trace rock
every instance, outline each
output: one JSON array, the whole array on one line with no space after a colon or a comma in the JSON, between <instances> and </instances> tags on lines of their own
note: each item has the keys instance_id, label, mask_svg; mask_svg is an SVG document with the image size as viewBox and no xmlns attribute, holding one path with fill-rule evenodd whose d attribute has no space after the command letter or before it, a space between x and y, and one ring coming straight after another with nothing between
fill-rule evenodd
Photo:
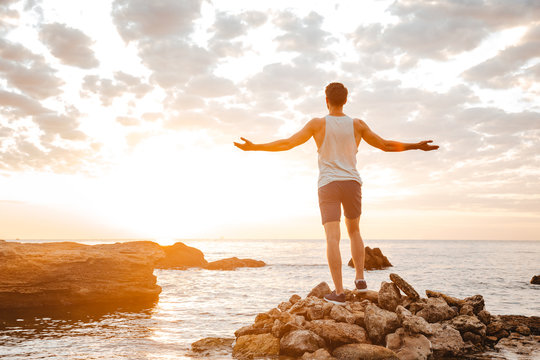
<instances>
[{"instance_id":1,"label":"rock","mask_svg":"<svg viewBox=\"0 0 540 360\"><path fill-rule=\"evenodd\" d=\"M508 331L514 331L519 326L523 325L528 327L533 335L540 335L540 316L530 316L530 317L519 315L499 315L497 319L504 324L504 328Z\"/></svg>"},{"instance_id":2,"label":"rock","mask_svg":"<svg viewBox=\"0 0 540 360\"><path fill-rule=\"evenodd\" d=\"M140 241L109 244L87 245L71 242L31 243L7 242L1 241L0 246L0 309L43 307L60 307L84 305L110 304L114 306L121 306L134 304L151 305L157 301L162 288L156 284L156 278L153 274L155 264L165 256L163 250L158 244L148 241Z\"/></svg>"},{"instance_id":3,"label":"rock","mask_svg":"<svg viewBox=\"0 0 540 360\"><path fill-rule=\"evenodd\" d=\"M398 287L392 282L388 283L383 281L381 284L381 287L378 293L378 305L385 310L394 311L401 301L401 296Z\"/></svg>"},{"instance_id":4,"label":"rock","mask_svg":"<svg viewBox=\"0 0 540 360\"><path fill-rule=\"evenodd\" d=\"M290 332L284 336L280 340L280 354L285 355L296 356L300 356L307 352L313 352L325 346L325 340L319 336L311 331L307 330L296 330Z\"/></svg>"},{"instance_id":5,"label":"rock","mask_svg":"<svg viewBox=\"0 0 540 360\"><path fill-rule=\"evenodd\" d=\"M323 304L323 310L324 316L329 316L329 315L331 311L334 306L340 306L335 304L331 303L325 301Z\"/></svg>"},{"instance_id":6,"label":"rock","mask_svg":"<svg viewBox=\"0 0 540 360\"><path fill-rule=\"evenodd\" d=\"M526 336L527 336L531 335L531 331L530 328L524 325L519 325L521 326L516 327L515 331L520 334Z\"/></svg>"},{"instance_id":7,"label":"rock","mask_svg":"<svg viewBox=\"0 0 540 360\"><path fill-rule=\"evenodd\" d=\"M399 360L396 354L391 350L384 347L375 345L367 344L346 344L333 350L332 355L339 360Z\"/></svg>"},{"instance_id":8,"label":"rock","mask_svg":"<svg viewBox=\"0 0 540 360\"><path fill-rule=\"evenodd\" d=\"M540 275L535 275L531 278L530 283L533 284L540 284Z\"/></svg>"},{"instance_id":9,"label":"rock","mask_svg":"<svg viewBox=\"0 0 540 360\"><path fill-rule=\"evenodd\" d=\"M464 341L468 341L472 343L473 344L480 344L484 341L483 340L482 336L471 332L465 332L462 337Z\"/></svg>"},{"instance_id":10,"label":"rock","mask_svg":"<svg viewBox=\"0 0 540 360\"><path fill-rule=\"evenodd\" d=\"M208 270L234 270L240 267L263 267L266 265L265 262L251 259L240 259L236 257L232 257L211 262L205 265L204 268Z\"/></svg>"},{"instance_id":11,"label":"rock","mask_svg":"<svg viewBox=\"0 0 540 360\"><path fill-rule=\"evenodd\" d=\"M350 324L354 324L356 319L354 315L344 307L342 306L333 306L329 315L332 319L338 322L346 322Z\"/></svg>"},{"instance_id":12,"label":"rock","mask_svg":"<svg viewBox=\"0 0 540 360\"><path fill-rule=\"evenodd\" d=\"M482 323L479 319L474 316L464 315L460 315L450 320L449 324L456 329L462 334L466 332L471 332L480 335L485 338L486 334L486 325Z\"/></svg>"},{"instance_id":13,"label":"rock","mask_svg":"<svg viewBox=\"0 0 540 360\"><path fill-rule=\"evenodd\" d=\"M279 355L280 347L280 342L278 338L276 338L270 334L260 334L256 335L245 335L237 338L233 350L233 356L242 359L249 359L256 357Z\"/></svg>"},{"instance_id":14,"label":"rock","mask_svg":"<svg viewBox=\"0 0 540 360\"><path fill-rule=\"evenodd\" d=\"M285 301L287 302L281 302L278 306L277 308L281 311L284 312L290 309L292 305L293 304L289 301Z\"/></svg>"},{"instance_id":15,"label":"rock","mask_svg":"<svg viewBox=\"0 0 540 360\"><path fill-rule=\"evenodd\" d=\"M299 359L304 360L335 360L336 358L332 356L331 355L328 351L329 350L323 349L322 348L312 353L307 352Z\"/></svg>"},{"instance_id":16,"label":"rock","mask_svg":"<svg viewBox=\"0 0 540 360\"><path fill-rule=\"evenodd\" d=\"M234 332L236 338L237 338L241 336L250 335L255 335L260 334L269 333L272 331L272 327L265 326L261 327L254 326L256 325L254 324L246 326L244 326Z\"/></svg>"},{"instance_id":17,"label":"rock","mask_svg":"<svg viewBox=\"0 0 540 360\"><path fill-rule=\"evenodd\" d=\"M390 334L386 336L386 347L391 350L394 351L400 360L427 360L430 356L432 352L431 349L431 343L423 334L407 334L403 328L398 328L395 333Z\"/></svg>"},{"instance_id":18,"label":"rock","mask_svg":"<svg viewBox=\"0 0 540 360\"><path fill-rule=\"evenodd\" d=\"M235 339L229 338L207 337L209 338L204 338L193 343L192 342L191 349L192 351L198 353L198 355L209 355L216 352L225 352L229 353L232 349L232 345Z\"/></svg>"},{"instance_id":19,"label":"rock","mask_svg":"<svg viewBox=\"0 0 540 360\"><path fill-rule=\"evenodd\" d=\"M387 257L383 255L380 249L378 248L371 249L370 247L365 247L364 269L369 270L378 270L393 266L389 261ZM348 266L355 268L353 259L349 259Z\"/></svg>"},{"instance_id":20,"label":"rock","mask_svg":"<svg viewBox=\"0 0 540 360\"><path fill-rule=\"evenodd\" d=\"M372 303L377 304L378 304L378 298L379 294L377 291L369 290L368 290L364 292L358 292L357 290L353 290L353 294L355 294L355 299L358 301L367 300Z\"/></svg>"},{"instance_id":21,"label":"rock","mask_svg":"<svg viewBox=\"0 0 540 360\"><path fill-rule=\"evenodd\" d=\"M373 304L366 306L364 320L367 331L371 340L378 344L383 344L386 335L395 331L400 325L398 318L396 314L387 310L381 309L377 306Z\"/></svg>"},{"instance_id":22,"label":"rock","mask_svg":"<svg viewBox=\"0 0 540 360\"><path fill-rule=\"evenodd\" d=\"M422 309L415 314L422 317L426 320L431 323L439 322L445 320L453 318L456 314L454 310L448 305L444 299L436 297L432 298L428 298Z\"/></svg>"},{"instance_id":23,"label":"rock","mask_svg":"<svg viewBox=\"0 0 540 360\"><path fill-rule=\"evenodd\" d=\"M433 330L433 334L427 337L431 344L434 358L440 358L446 356L460 356L465 345L459 331L450 326L437 323L431 325Z\"/></svg>"},{"instance_id":24,"label":"rock","mask_svg":"<svg viewBox=\"0 0 540 360\"><path fill-rule=\"evenodd\" d=\"M405 307L414 314L416 314L421 310L422 310L427 303L427 299L421 299L418 299L415 301L408 302L408 305L406 306Z\"/></svg>"},{"instance_id":25,"label":"rock","mask_svg":"<svg viewBox=\"0 0 540 360\"><path fill-rule=\"evenodd\" d=\"M477 314L478 319L484 323L486 325L490 324L491 320L491 315L486 309L482 310Z\"/></svg>"},{"instance_id":26,"label":"rock","mask_svg":"<svg viewBox=\"0 0 540 360\"><path fill-rule=\"evenodd\" d=\"M419 316L414 315L409 311L402 306L400 304L396 309L396 313L400 322L402 327L407 331L411 333L420 333L426 335L433 335L433 329L432 325L428 323L425 319Z\"/></svg>"},{"instance_id":27,"label":"rock","mask_svg":"<svg viewBox=\"0 0 540 360\"><path fill-rule=\"evenodd\" d=\"M204 254L198 249L188 246L181 242L178 242L169 246L160 246L166 255L156 263L156 268L165 269L195 267L204 267L209 263L204 259Z\"/></svg>"},{"instance_id":28,"label":"rock","mask_svg":"<svg viewBox=\"0 0 540 360\"><path fill-rule=\"evenodd\" d=\"M479 313L482 309L483 310L485 305L484 300L482 295L473 295L475 296L468 297L464 299L465 303L473 307L473 311L475 315Z\"/></svg>"},{"instance_id":29,"label":"rock","mask_svg":"<svg viewBox=\"0 0 540 360\"><path fill-rule=\"evenodd\" d=\"M426 290L426 296L429 297L440 297L444 299L450 307L451 306L457 306L458 308L462 306L465 302L466 301L453 297L452 297L440 292L430 290Z\"/></svg>"},{"instance_id":30,"label":"rock","mask_svg":"<svg viewBox=\"0 0 540 360\"><path fill-rule=\"evenodd\" d=\"M290 297L289 301L290 303L294 305L294 304L300 300L301 300L301 297L299 295L295 294L294 294Z\"/></svg>"},{"instance_id":31,"label":"rock","mask_svg":"<svg viewBox=\"0 0 540 360\"><path fill-rule=\"evenodd\" d=\"M308 308L306 314L307 321L308 320L316 320L321 319L325 316L324 315L323 305L315 305L313 306Z\"/></svg>"},{"instance_id":32,"label":"rock","mask_svg":"<svg viewBox=\"0 0 540 360\"><path fill-rule=\"evenodd\" d=\"M310 322L306 322L305 327L323 338L328 346L336 346L348 343L364 343L368 342L366 331L358 325L337 322L333 320L315 320Z\"/></svg>"},{"instance_id":33,"label":"rock","mask_svg":"<svg viewBox=\"0 0 540 360\"><path fill-rule=\"evenodd\" d=\"M320 298L322 298L327 294L331 293L331 290L329 286L326 282L322 282L315 287L314 287L308 295L308 297L313 296Z\"/></svg>"},{"instance_id":34,"label":"rock","mask_svg":"<svg viewBox=\"0 0 540 360\"><path fill-rule=\"evenodd\" d=\"M464 304L459 311L460 316L461 315L465 315L474 316L473 306L469 304Z\"/></svg>"},{"instance_id":35,"label":"rock","mask_svg":"<svg viewBox=\"0 0 540 360\"><path fill-rule=\"evenodd\" d=\"M506 338L500 339L494 348L500 353L505 354L507 359L540 359L540 336L523 336L518 334L514 334Z\"/></svg>"},{"instance_id":36,"label":"rock","mask_svg":"<svg viewBox=\"0 0 540 360\"><path fill-rule=\"evenodd\" d=\"M405 294L410 298L413 300L420 299L419 295L413 287L398 275L392 272L389 276L391 281Z\"/></svg>"}]
</instances>

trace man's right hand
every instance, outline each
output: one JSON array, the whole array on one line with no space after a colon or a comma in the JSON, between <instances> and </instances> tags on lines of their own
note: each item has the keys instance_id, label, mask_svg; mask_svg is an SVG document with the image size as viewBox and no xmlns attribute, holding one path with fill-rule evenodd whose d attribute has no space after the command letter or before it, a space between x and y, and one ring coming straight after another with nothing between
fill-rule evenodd
<instances>
[{"instance_id":1,"label":"man's right hand","mask_svg":"<svg viewBox=\"0 0 540 360\"><path fill-rule=\"evenodd\" d=\"M439 146L429 144L433 142L432 140L428 140L426 141L422 141L417 144L417 148L420 150L427 151L437 150L439 147Z\"/></svg>"},{"instance_id":2,"label":"man's right hand","mask_svg":"<svg viewBox=\"0 0 540 360\"><path fill-rule=\"evenodd\" d=\"M241 138L242 141L243 139L244 143L242 143L234 142L234 145L242 150L247 151L254 150L254 146L252 142L242 137Z\"/></svg>"}]
</instances>

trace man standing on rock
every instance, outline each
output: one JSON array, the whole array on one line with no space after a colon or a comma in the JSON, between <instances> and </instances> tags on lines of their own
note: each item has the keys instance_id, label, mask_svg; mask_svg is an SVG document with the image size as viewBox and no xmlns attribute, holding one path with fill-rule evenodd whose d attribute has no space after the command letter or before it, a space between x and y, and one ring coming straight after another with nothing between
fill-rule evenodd
<instances>
[{"instance_id":1,"label":"man standing on rock","mask_svg":"<svg viewBox=\"0 0 540 360\"><path fill-rule=\"evenodd\" d=\"M361 189L362 181L356 167L356 155L360 141L364 139L368 144L387 152L414 150L432 151L439 148L435 145L431 145L432 139L415 143L405 143L383 139L372 131L363 120L352 118L344 114L343 107L347 100L348 90L342 83L331 83L325 89L327 106L329 113L325 117L312 119L299 131L289 138L261 144L255 144L244 138L242 143L233 144L244 151L284 151L289 150L306 142L313 136L318 149L318 162L319 168L318 191L319 205L327 242L327 258L335 289L332 293L326 295L324 300L340 305L345 305L345 296L342 281L342 264L339 245L340 233L341 206L343 206L345 221L351 244L351 251L356 270L355 287L361 291L367 291L367 285L363 274L365 252L359 226L361 211Z\"/></svg>"}]
</instances>

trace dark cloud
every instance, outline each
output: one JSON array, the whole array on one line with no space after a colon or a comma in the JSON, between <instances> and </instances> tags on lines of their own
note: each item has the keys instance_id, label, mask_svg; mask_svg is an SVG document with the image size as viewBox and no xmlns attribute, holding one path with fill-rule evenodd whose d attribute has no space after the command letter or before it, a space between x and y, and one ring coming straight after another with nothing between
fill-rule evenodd
<instances>
[{"instance_id":1,"label":"dark cloud","mask_svg":"<svg viewBox=\"0 0 540 360\"><path fill-rule=\"evenodd\" d=\"M39 99L43 99L52 96L57 95L61 93L60 87L64 82L56 76L56 71L46 63L43 57L32 52L22 45L13 43L4 39L0 39L0 75L6 80L8 85L15 88L28 95Z\"/></svg>"},{"instance_id":2,"label":"dark cloud","mask_svg":"<svg viewBox=\"0 0 540 360\"><path fill-rule=\"evenodd\" d=\"M95 68L100 64L91 48L93 42L91 38L78 29L71 28L63 24L55 23L41 25L40 38L43 43L47 45L52 54L64 64L79 67L85 69Z\"/></svg>"}]
</instances>

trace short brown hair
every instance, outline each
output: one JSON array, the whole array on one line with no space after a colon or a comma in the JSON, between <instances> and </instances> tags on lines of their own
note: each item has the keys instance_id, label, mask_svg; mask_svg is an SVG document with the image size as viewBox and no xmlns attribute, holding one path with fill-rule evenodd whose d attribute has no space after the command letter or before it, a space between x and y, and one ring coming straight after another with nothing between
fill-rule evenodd
<instances>
[{"instance_id":1,"label":"short brown hair","mask_svg":"<svg viewBox=\"0 0 540 360\"><path fill-rule=\"evenodd\" d=\"M348 90L342 83L334 82L326 86L325 93L329 103L335 106L341 106L345 104L347 100Z\"/></svg>"}]
</instances>

